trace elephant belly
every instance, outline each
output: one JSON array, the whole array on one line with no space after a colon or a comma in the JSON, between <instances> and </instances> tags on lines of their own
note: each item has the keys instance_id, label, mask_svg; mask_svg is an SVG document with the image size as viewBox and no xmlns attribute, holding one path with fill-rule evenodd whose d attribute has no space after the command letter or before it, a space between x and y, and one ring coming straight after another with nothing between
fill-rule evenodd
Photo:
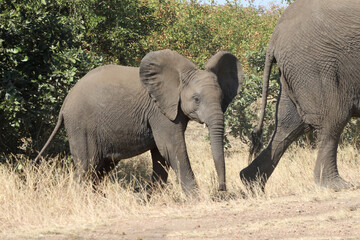
<instances>
[{"instance_id":1,"label":"elephant belly","mask_svg":"<svg viewBox=\"0 0 360 240\"><path fill-rule=\"evenodd\" d=\"M129 124L122 124L122 127L116 127L105 129L107 130L101 129L99 136L99 141L101 142L102 156L106 158L110 158L115 160L119 160L127 158L130 158L143 153L155 147L155 142L150 128L144 125L136 131L134 131L133 126L126 126Z\"/></svg>"}]
</instances>

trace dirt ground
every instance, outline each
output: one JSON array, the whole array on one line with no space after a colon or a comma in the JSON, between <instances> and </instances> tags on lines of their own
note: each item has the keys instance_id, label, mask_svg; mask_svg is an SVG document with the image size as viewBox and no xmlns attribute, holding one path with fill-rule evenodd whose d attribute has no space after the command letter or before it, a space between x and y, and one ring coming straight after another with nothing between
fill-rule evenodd
<instances>
[{"instance_id":1,"label":"dirt ground","mask_svg":"<svg viewBox=\"0 0 360 240\"><path fill-rule=\"evenodd\" d=\"M112 240L119 239L241 239L360 239L360 189L355 189L339 192L330 192L322 193L320 198L315 194L304 196L287 196L270 199L261 198L248 200L225 201L197 206L196 204L185 205L177 208L165 207L161 210L157 209L150 210L143 214L121 217L121 219L114 219L108 222L93 226L86 226L82 229L70 231L54 231L46 232L33 236L27 236L23 239L52 239L56 240L71 239L108 239Z\"/></svg>"},{"instance_id":2,"label":"dirt ground","mask_svg":"<svg viewBox=\"0 0 360 240\"><path fill-rule=\"evenodd\" d=\"M360 239L360 189L353 189L336 192L331 190L319 189L319 190L304 194L288 194L271 197L266 195L255 198L218 201L193 201L176 204L166 204L162 207L146 207L146 212L139 209L137 214L128 214L124 216L115 216L111 219L95 223L90 221L82 226L74 225L73 229L53 228L56 230L44 230L31 233L21 233L17 236L8 237L0 234L0 239L36 239L41 240L45 239L60 240L70 239L83 240L90 240L107 239L111 240L126 239L214 239ZM201 126L197 125L189 139L193 136L204 135L204 130Z\"/></svg>"}]
</instances>

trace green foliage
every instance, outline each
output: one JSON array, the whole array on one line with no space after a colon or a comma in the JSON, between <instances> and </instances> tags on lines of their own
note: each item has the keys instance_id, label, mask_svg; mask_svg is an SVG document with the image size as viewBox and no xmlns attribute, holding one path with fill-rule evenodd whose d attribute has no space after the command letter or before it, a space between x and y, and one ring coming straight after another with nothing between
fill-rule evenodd
<instances>
[{"instance_id":1,"label":"green foliage","mask_svg":"<svg viewBox=\"0 0 360 240\"><path fill-rule=\"evenodd\" d=\"M148 40L148 46L149 50L155 50L167 48L170 48L191 59L195 63L202 66L208 58L221 47L221 42L217 39L218 31L213 26L215 9L211 6L207 5L202 5L194 1L187 3L176 1L154 1L153 6L160 10L156 13L159 18L163 19L163 24L167 26L160 31L154 33Z\"/></svg>"},{"instance_id":2,"label":"green foliage","mask_svg":"<svg viewBox=\"0 0 360 240\"><path fill-rule=\"evenodd\" d=\"M230 51L240 59L245 75L243 89L230 106L225 115L228 133L247 143L252 130L257 123L260 105L262 78L266 48L277 21L283 10L276 5L270 8L242 7L240 0L227 1L226 5L206 4L197 0L77 0L73 1L63 0L56 1L50 0L0 0L0 154L19 153L32 154L34 150L39 150L50 134L57 120L57 116L62 103L69 90L86 72L104 63L113 63L125 65L138 66L141 59L147 52L168 48L174 50L187 57L202 68L210 57L220 50ZM278 72L275 66L271 76L264 130L264 143L268 140L273 132L276 97L278 93ZM351 120L343 135L343 141L359 144L360 140L355 134L359 129L359 120ZM66 139L64 133L52 146L56 146L55 152L67 150L67 144L62 144ZM293 0L285 0L287 4Z\"/></svg>"},{"instance_id":3,"label":"green foliage","mask_svg":"<svg viewBox=\"0 0 360 240\"><path fill-rule=\"evenodd\" d=\"M51 132L63 101L70 88L84 75L90 70L106 62L120 63L124 65L137 65L146 53L142 42L148 34L159 27L158 20L153 14L154 10L141 0L109 0L105 1L99 0L58 1L46 0L2 1L0 8L0 100L0 153L31 153L32 149L39 149ZM51 145L60 147L55 152L67 150L67 145L57 143ZM61 136L59 142L66 140L64 135Z\"/></svg>"},{"instance_id":4,"label":"green foliage","mask_svg":"<svg viewBox=\"0 0 360 240\"><path fill-rule=\"evenodd\" d=\"M155 9L145 1L139 0L108 0L104 1L98 0L84 0L73 3L73 11L77 13L78 20L85 28L80 30L88 44L88 48L103 55L107 62L117 63L124 65L137 65L146 52L143 46L145 37L155 30L161 27L160 22L153 14Z\"/></svg>"},{"instance_id":5,"label":"green foliage","mask_svg":"<svg viewBox=\"0 0 360 240\"><path fill-rule=\"evenodd\" d=\"M349 145L356 146L359 150L360 148L360 133L359 135L360 129L360 119L351 119L350 121L345 128L343 133L341 137L341 142L347 144L351 144Z\"/></svg>"},{"instance_id":6,"label":"green foliage","mask_svg":"<svg viewBox=\"0 0 360 240\"><path fill-rule=\"evenodd\" d=\"M83 50L79 37L74 30L72 18L69 14L69 5L64 1L37 1L6 1L1 3L0 28L0 120L0 147L2 153L17 153L22 152L29 153L28 151L34 147L39 149L39 145L32 146L32 143L43 143L49 135L56 120L62 101L72 85L90 69L100 64L101 58Z\"/></svg>"}]
</instances>

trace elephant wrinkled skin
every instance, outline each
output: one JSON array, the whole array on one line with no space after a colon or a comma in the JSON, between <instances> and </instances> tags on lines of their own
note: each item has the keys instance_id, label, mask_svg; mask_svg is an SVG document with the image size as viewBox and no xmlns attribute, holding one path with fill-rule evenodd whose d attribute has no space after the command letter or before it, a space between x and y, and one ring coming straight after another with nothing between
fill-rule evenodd
<instances>
[{"instance_id":1,"label":"elephant wrinkled skin","mask_svg":"<svg viewBox=\"0 0 360 240\"><path fill-rule=\"evenodd\" d=\"M263 187L277 165L281 157L289 145L302 134L314 128L318 131L319 148L314 173L315 180L319 185L335 189L350 188L351 184L342 179L339 175L337 165L337 149L340 136L345 126L351 117L360 117L360 4L358 0L297 0L287 8L279 20L269 43L266 56L263 87L262 109L259 124L254 132L254 150L257 146L261 132L266 104L266 98L272 63L277 62L281 75L280 81L281 87L276 110L276 126L275 131L266 149L247 167L240 172L241 179L246 185L251 186L259 180Z\"/></svg>"},{"instance_id":2,"label":"elephant wrinkled skin","mask_svg":"<svg viewBox=\"0 0 360 240\"><path fill-rule=\"evenodd\" d=\"M80 79L67 96L60 111L57 125L37 158L42 154L64 121L78 178L93 172L91 176L97 182L122 159L129 158L150 150L153 164L153 172L152 179L153 183L166 183L169 165L175 171L183 189L187 194L195 191L197 187L188 157L185 143L184 134L189 120L194 120L200 123L206 123L209 129L211 146L216 169L219 180L219 190L226 190L223 142L224 123L223 114L227 106L240 90L243 76L242 69L236 57L230 53L221 51L213 56L206 65L206 70L200 70L189 60L177 53L169 50L163 50L149 53L141 60L140 68L111 65L96 68Z\"/></svg>"}]
</instances>

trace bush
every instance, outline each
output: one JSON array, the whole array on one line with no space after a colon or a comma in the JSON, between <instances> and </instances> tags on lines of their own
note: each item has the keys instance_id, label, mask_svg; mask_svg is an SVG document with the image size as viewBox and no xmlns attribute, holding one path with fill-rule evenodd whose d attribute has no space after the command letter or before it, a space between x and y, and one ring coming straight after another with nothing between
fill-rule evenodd
<instances>
[{"instance_id":1,"label":"bush","mask_svg":"<svg viewBox=\"0 0 360 240\"><path fill-rule=\"evenodd\" d=\"M70 89L86 72L104 63L113 63L125 65L138 66L141 59L147 52L168 48L176 51L190 59L202 68L210 57L220 50L230 51L240 59L245 75L242 92L235 98L225 114L225 120L228 134L240 138L243 142L248 143L250 133L257 123L259 111L262 85L262 78L266 48L277 21L283 10L280 6L274 6L269 9L241 6L241 1L237 0L229 1L226 5L205 4L200 1L156 0L80 0L76 1L26 0L5 1L0 4L0 154L19 153L31 154L35 150L39 150L50 134L57 120L57 116L64 98ZM276 99L278 92L278 72L275 66L271 76L264 130L264 142L269 140L274 129L274 119ZM355 134L359 127L359 120L352 120L346 128L342 137L343 141L359 144L360 140ZM52 145L54 152L67 151L67 144L62 144L67 138L63 135Z\"/></svg>"},{"instance_id":2,"label":"bush","mask_svg":"<svg viewBox=\"0 0 360 240\"><path fill-rule=\"evenodd\" d=\"M0 7L1 12L0 27L0 100L0 154L19 153L31 154L34 149L39 150L50 134L57 120L57 116L63 101L70 88L84 75L90 70L104 63L120 63L124 65L137 65L145 53L141 41L154 29L159 27L153 14L153 10L141 0L126 0L122 1L110 0L105 1L97 0L88 0L72 1L62 0L58 1L44 0L40 1L30 0L21 1L17 0L3 2ZM67 144L59 144L67 138L63 135L52 146L58 146L55 152L68 151Z\"/></svg>"},{"instance_id":3,"label":"bush","mask_svg":"<svg viewBox=\"0 0 360 240\"><path fill-rule=\"evenodd\" d=\"M108 0L104 1L98 0L84 0L73 3L77 14L77 20L83 25L83 29L80 29L80 33L84 35L84 39L88 44L88 48L98 53L101 53L107 62L125 65L137 66L142 58L146 53L144 46L145 37L152 32L162 27L161 20L154 16L155 9L147 1L141 0Z\"/></svg>"},{"instance_id":4,"label":"bush","mask_svg":"<svg viewBox=\"0 0 360 240\"><path fill-rule=\"evenodd\" d=\"M0 31L0 99L0 144L2 153L23 153L30 154L32 149L38 149L50 134L57 119L57 115L65 96L74 82L90 69L101 64L101 57L93 54L83 49L80 36L74 31L72 18L70 14L70 5L65 1L33 1L7 1L1 4Z\"/></svg>"}]
</instances>

